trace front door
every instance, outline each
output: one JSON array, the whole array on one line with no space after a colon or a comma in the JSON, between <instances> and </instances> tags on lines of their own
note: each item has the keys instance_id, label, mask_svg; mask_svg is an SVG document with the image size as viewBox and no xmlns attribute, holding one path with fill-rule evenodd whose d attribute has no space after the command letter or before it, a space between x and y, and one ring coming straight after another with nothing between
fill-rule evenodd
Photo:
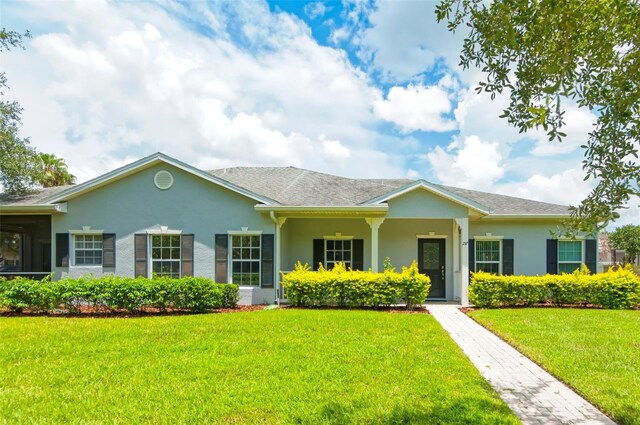
<instances>
[{"instance_id":1,"label":"front door","mask_svg":"<svg viewBox=\"0 0 640 425\"><path fill-rule=\"evenodd\" d=\"M418 255L419 271L429 277L431 281L431 286L428 298L446 298L445 285L445 239L418 239Z\"/></svg>"}]
</instances>

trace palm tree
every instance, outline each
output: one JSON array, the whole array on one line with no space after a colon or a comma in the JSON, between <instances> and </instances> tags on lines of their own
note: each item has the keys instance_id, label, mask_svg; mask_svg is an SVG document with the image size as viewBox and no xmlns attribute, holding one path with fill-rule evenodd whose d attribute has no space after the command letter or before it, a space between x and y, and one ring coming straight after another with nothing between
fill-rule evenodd
<instances>
[{"instance_id":1,"label":"palm tree","mask_svg":"<svg viewBox=\"0 0 640 425\"><path fill-rule=\"evenodd\" d=\"M40 153L39 155L43 166L41 176L39 182L44 187L60 186L75 183L75 177L68 172L66 163L62 158L58 158L53 154Z\"/></svg>"}]
</instances>

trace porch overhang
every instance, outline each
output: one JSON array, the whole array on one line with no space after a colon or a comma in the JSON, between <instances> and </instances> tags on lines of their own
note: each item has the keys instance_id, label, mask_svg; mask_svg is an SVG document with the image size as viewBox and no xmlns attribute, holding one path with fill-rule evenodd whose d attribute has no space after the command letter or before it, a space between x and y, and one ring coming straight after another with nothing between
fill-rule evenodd
<instances>
[{"instance_id":1,"label":"porch overhang","mask_svg":"<svg viewBox=\"0 0 640 425\"><path fill-rule=\"evenodd\" d=\"M381 205L351 206L278 206L258 204L254 207L257 212L268 213L272 212L280 217L295 218L344 218L355 217L359 218L372 217L385 217L389 208L387 204Z\"/></svg>"},{"instance_id":2,"label":"porch overhang","mask_svg":"<svg viewBox=\"0 0 640 425\"><path fill-rule=\"evenodd\" d=\"M492 221L509 220L509 221L516 220L557 220L570 218L570 214L491 214L480 218L484 221L488 220Z\"/></svg>"},{"instance_id":3,"label":"porch overhang","mask_svg":"<svg viewBox=\"0 0 640 425\"><path fill-rule=\"evenodd\" d=\"M5 215L45 215L63 213L67 213L67 203L43 204L17 205L0 205L0 214Z\"/></svg>"}]
</instances>

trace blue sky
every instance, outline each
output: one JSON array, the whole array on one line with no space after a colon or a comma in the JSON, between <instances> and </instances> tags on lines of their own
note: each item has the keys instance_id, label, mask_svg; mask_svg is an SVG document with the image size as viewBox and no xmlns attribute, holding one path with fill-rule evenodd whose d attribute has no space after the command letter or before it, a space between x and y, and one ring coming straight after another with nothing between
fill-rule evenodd
<instances>
[{"instance_id":1,"label":"blue sky","mask_svg":"<svg viewBox=\"0 0 640 425\"><path fill-rule=\"evenodd\" d=\"M498 117L507 100L507 95L494 101L472 90L482 76L478 70L461 70L457 65L463 34L452 34L434 20L435 1L379 1L349 0L325 2L279 1L160 1L156 2L110 1L8 1L0 3L3 25L8 29L33 33L24 51L2 52L2 60L11 88L4 96L17 101L24 107L22 132L37 149L63 157L80 182L159 150L203 169L236 166L295 166L353 177L420 177L434 182L564 204L574 204L587 195L594 182L583 182L581 146L596 117L569 104L566 116L568 137L561 143L549 143L541 131L522 135ZM639 216L635 207L627 217Z\"/></svg>"}]
</instances>

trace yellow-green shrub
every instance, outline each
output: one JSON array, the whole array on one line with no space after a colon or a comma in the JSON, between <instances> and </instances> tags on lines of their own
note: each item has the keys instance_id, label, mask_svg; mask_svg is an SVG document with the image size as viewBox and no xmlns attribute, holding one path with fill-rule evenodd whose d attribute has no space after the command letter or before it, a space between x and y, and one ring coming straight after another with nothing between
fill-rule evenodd
<instances>
[{"instance_id":1,"label":"yellow-green shrub","mask_svg":"<svg viewBox=\"0 0 640 425\"><path fill-rule=\"evenodd\" d=\"M311 271L310 267L306 264L297 263L293 271L283 276L282 284L285 289L287 299L295 306L329 306L333 305L347 307L367 307L388 306L401 303L410 308L425 301L430 288L430 281L428 277L419 273L415 260L410 267L403 267L400 273L390 270L380 273L374 273L370 271L362 271L346 270L343 264L339 263L331 270L326 270L322 267L317 271Z\"/></svg>"},{"instance_id":2,"label":"yellow-green shrub","mask_svg":"<svg viewBox=\"0 0 640 425\"><path fill-rule=\"evenodd\" d=\"M48 279L37 281L20 277L8 280L0 279L0 307L19 312L27 308L33 311L49 312L62 307L71 312L79 312L82 307L90 307L113 312L125 311L134 312L150 307L194 312L204 312L211 309L235 307L239 297L239 286L231 284L218 284L207 278L199 277L190 277L176 278L160 277L152 279L123 277L111 275L98 278L89 275L77 279L67 278L53 282Z\"/></svg>"},{"instance_id":3,"label":"yellow-green shrub","mask_svg":"<svg viewBox=\"0 0 640 425\"><path fill-rule=\"evenodd\" d=\"M626 309L640 307L640 279L633 271L630 266L609 269L606 273L596 274L589 274L587 269L569 274L534 276L500 276L482 272L473 273L469 288L470 302L480 307L494 307L524 305L533 305L543 303L552 303L556 305L590 305L615 309Z\"/></svg>"}]
</instances>

